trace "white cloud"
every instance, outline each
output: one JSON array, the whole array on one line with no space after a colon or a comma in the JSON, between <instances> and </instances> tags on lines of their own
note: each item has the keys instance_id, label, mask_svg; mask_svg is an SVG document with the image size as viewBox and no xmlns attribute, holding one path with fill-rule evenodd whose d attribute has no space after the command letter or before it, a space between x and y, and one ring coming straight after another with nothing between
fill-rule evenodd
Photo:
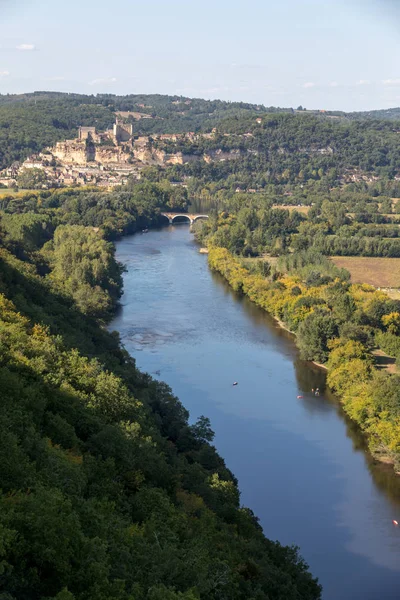
<instances>
[{"instance_id":1,"label":"white cloud","mask_svg":"<svg viewBox=\"0 0 400 600\"><path fill-rule=\"evenodd\" d=\"M10 72L6 70L2 70L4 71L0 71L0 77L5 77L10 75Z\"/></svg>"},{"instance_id":2,"label":"white cloud","mask_svg":"<svg viewBox=\"0 0 400 600\"><path fill-rule=\"evenodd\" d=\"M95 79L89 82L89 85L94 85L109 84L114 83L118 80L114 77L110 78L101 78Z\"/></svg>"},{"instance_id":3,"label":"white cloud","mask_svg":"<svg viewBox=\"0 0 400 600\"><path fill-rule=\"evenodd\" d=\"M368 80L364 80L362 79L358 81L357 80L356 85L369 85L371 82Z\"/></svg>"},{"instance_id":4,"label":"white cloud","mask_svg":"<svg viewBox=\"0 0 400 600\"><path fill-rule=\"evenodd\" d=\"M337 81L333 81L329 83L329 87L338 87L338 85L339 85Z\"/></svg>"},{"instance_id":5,"label":"white cloud","mask_svg":"<svg viewBox=\"0 0 400 600\"><path fill-rule=\"evenodd\" d=\"M400 79L398 78L396 79L390 79L384 80L381 82L385 85L400 85Z\"/></svg>"},{"instance_id":6,"label":"white cloud","mask_svg":"<svg viewBox=\"0 0 400 600\"><path fill-rule=\"evenodd\" d=\"M65 77L63 76L55 76L51 77L45 79L48 81L52 81L53 82L60 81L64 81L65 79Z\"/></svg>"},{"instance_id":7,"label":"white cloud","mask_svg":"<svg viewBox=\"0 0 400 600\"><path fill-rule=\"evenodd\" d=\"M312 88L316 86L317 85L313 82L307 82L303 84L302 87L306 89Z\"/></svg>"},{"instance_id":8,"label":"white cloud","mask_svg":"<svg viewBox=\"0 0 400 600\"><path fill-rule=\"evenodd\" d=\"M35 50L35 45L33 44L21 44L17 46L16 45L16 49L22 51L31 51Z\"/></svg>"}]
</instances>

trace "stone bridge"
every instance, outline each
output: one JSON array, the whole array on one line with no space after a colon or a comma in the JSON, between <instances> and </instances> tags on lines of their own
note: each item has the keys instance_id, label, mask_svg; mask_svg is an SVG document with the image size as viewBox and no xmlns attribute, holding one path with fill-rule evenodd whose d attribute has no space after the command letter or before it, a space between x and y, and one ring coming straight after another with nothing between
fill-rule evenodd
<instances>
[{"instance_id":1,"label":"stone bridge","mask_svg":"<svg viewBox=\"0 0 400 600\"><path fill-rule=\"evenodd\" d=\"M188 220L191 225L197 220L200 219L209 219L208 215L204 214L184 213L163 212L162 215L168 219L170 224L173 224L174 220L178 217L182 217Z\"/></svg>"}]
</instances>

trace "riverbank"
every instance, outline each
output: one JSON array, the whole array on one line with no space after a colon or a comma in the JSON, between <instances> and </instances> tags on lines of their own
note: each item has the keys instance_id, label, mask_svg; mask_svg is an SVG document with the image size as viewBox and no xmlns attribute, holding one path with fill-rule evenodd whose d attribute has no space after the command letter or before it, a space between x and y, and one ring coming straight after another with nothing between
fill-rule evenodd
<instances>
[{"instance_id":1,"label":"riverbank","mask_svg":"<svg viewBox=\"0 0 400 600\"><path fill-rule=\"evenodd\" d=\"M208 258L210 267L220 273L225 278L235 291L242 293L275 318L279 325L295 336L303 359L309 360L328 373L328 385L337 396L345 411L360 427L366 436L371 453L379 461L392 464L397 474L400 469L400 419L397 415L396 408L398 400L398 382L395 375L379 373L374 366L370 351L362 343L351 338L340 338L335 331L335 323L331 315L332 311L326 304L326 298L331 293L329 285L311 288L307 288L299 278L284 276L270 282L264 277L252 273L242 266L237 258L230 254L226 249L210 247ZM369 307L372 302L382 301L386 297L374 291L369 286L353 285L348 287L350 300L362 310L364 306ZM321 361L310 355L307 341L312 334L311 327L317 327L313 340L320 345L321 336L325 336L325 360ZM296 325L296 332L289 328L282 318L282 314L289 314ZM330 329L325 331L325 322ZM299 341L299 333L303 336ZM314 309L317 305L319 312Z\"/></svg>"},{"instance_id":2,"label":"riverbank","mask_svg":"<svg viewBox=\"0 0 400 600\"><path fill-rule=\"evenodd\" d=\"M285 325L285 323L275 316L273 316L274 320L278 323L279 327L284 330L291 334L294 338L296 338L296 334ZM324 364L316 362L317 361L308 361L310 362L317 367L326 371L328 370L326 366Z\"/></svg>"},{"instance_id":3,"label":"riverbank","mask_svg":"<svg viewBox=\"0 0 400 600\"><path fill-rule=\"evenodd\" d=\"M383 596L389 600L396 600L400 577L400 541L390 521L400 516L400 482L390 466L376 462L367 451L365 439L339 406L325 385L326 372L299 358L292 335L281 329L268 313L234 292L223 277L209 269L205 256L200 254L187 225L150 230L148 234L128 237L117 243L117 259L125 265L123 307L110 327L118 331L125 348L135 358L138 368L167 383L189 412L192 424L202 413L210 418L215 435L214 445L238 480L242 503L253 511L268 538L298 545L312 572L320 576L324 600L362 600ZM310 391L319 387L321 397L315 397Z\"/></svg>"},{"instance_id":4,"label":"riverbank","mask_svg":"<svg viewBox=\"0 0 400 600\"><path fill-rule=\"evenodd\" d=\"M76 273L103 274L97 286L87 284L80 296L73 297L74 288L61 289L61 277L53 280L39 273L44 259L24 248L31 261L22 260L4 247L0 251L1 272L0 321L2 336L2 418L0 424L1 504L3 585L12 597L55 597L95 599L100 596L119 600L161 598L243 598L300 597L305 600L320 600L321 590L296 550L266 539L252 512L242 506L236 479L212 443L214 435L208 418L203 416L189 424L189 414L167 385L136 368L136 357L131 359L116 334L105 331L104 321L84 312L78 302L96 297L109 288L104 265L115 267L114 248L88 228L61 226L56 229L53 243L57 251L60 235L77 234L61 256L69 255L68 272L74 274L74 283L82 284ZM135 236L144 248L141 260L149 270L147 237ZM156 304L162 294L150 293L147 304ZM135 327L143 327L143 320L134 312ZM92 241L91 246L78 243L86 236ZM26 222L16 214L15 220L22 228ZM142 278L137 278L134 288L142 288ZM175 310L170 320L179 320Z\"/></svg>"}]
</instances>

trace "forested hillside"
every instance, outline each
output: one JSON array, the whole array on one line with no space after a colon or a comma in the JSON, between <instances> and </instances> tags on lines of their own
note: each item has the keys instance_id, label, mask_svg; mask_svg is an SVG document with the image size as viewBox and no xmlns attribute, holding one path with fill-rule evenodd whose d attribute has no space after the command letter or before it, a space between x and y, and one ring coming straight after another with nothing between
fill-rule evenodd
<instances>
[{"instance_id":1,"label":"forested hillside","mask_svg":"<svg viewBox=\"0 0 400 600\"><path fill-rule=\"evenodd\" d=\"M351 118L378 119L393 120L400 120L400 107L394 107L387 109L380 109L368 111L360 112L353 112L346 114Z\"/></svg>"},{"instance_id":2,"label":"forested hillside","mask_svg":"<svg viewBox=\"0 0 400 600\"><path fill-rule=\"evenodd\" d=\"M308 197L312 202L305 212L295 204L291 211L289 206L274 207L274 196L265 194L220 194L219 208L221 212L218 220L214 212L209 223L204 226L204 231L212 231L216 245L223 247L243 256L261 256L267 253L276 256L287 254L313 248L324 255L357 256L368 256L400 258L400 231L397 214L393 214L391 200L382 196L375 198L367 194L333 191L332 192ZM301 200L302 196L298 194L297 199ZM387 213L389 205L391 213Z\"/></svg>"},{"instance_id":3,"label":"forested hillside","mask_svg":"<svg viewBox=\"0 0 400 600\"><path fill-rule=\"evenodd\" d=\"M320 588L295 549L282 546L265 538L252 512L241 506L236 480L212 445L213 434L208 418L200 416L195 424L189 424L187 411L167 386L138 371L133 360L121 347L117 336L102 326L117 303L121 288L121 267L115 261L113 246L105 239L158 222L160 209L173 205L174 197L159 184L144 184L134 193L109 194L90 191L41 193L24 198L4 198L0 224L0 338L1 348L0 483L0 588L4 599L111 600L190 600L203 599L312 600L320 598Z\"/></svg>"},{"instance_id":4,"label":"forested hillside","mask_svg":"<svg viewBox=\"0 0 400 600\"><path fill-rule=\"evenodd\" d=\"M0 170L10 165L15 161L19 161L34 153L54 144L60 140L76 137L79 125L95 126L101 130L108 128L113 124L114 114L107 108L97 104L75 103L65 100L53 100L40 98L29 102L0 102Z\"/></svg>"},{"instance_id":5,"label":"forested hillside","mask_svg":"<svg viewBox=\"0 0 400 600\"><path fill-rule=\"evenodd\" d=\"M2 408L0 419L0 588L7 600L110 600L253 600L315 600L322 592L296 550L265 539L254 515L241 505L236 480L212 445L213 432L206 416L189 425L187 412L169 388L137 370L135 363L105 326L119 305L123 268L115 260L113 239L163 223L163 210L188 211L191 202L211 217L198 228L197 237L210 248L210 264L236 289L276 316L295 332L302 358L327 364L329 386L341 396L346 412L366 431L373 453L400 468L399 375L376 371L372 351L378 347L400 361L400 303L369 286L349 284L349 272L337 268L328 256L400 257L400 181L400 123L368 115L323 114L161 95L93 96L39 92L17 96L0 96L0 167L8 165L61 139L75 137L78 125L93 125L101 131L113 125L117 111L134 112L134 134L194 132L209 134L170 140L149 138L151 148L188 157L186 164L150 166L111 193L92 187L1 194L0 199L0 313Z\"/></svg>"},{"instance_id":6,"label":"forested hillside","mask_svg":"<svg viewBox=\"0 0 400 600\"><path fill-rule=\"evenodd\" d=\"M152 118L135 121L135 133L196 131L204 127L207 129L227 116L240 116L267 110L265 108L243 103L231 103L220 101L191 100L177 96L147 95L137 95L121 96L105 95L91 96L45 92L30 94L0 96L0 169L7 167L14 161L18 161L60 140L74 138L79 126L96 126L98 130L103 131L111 127L115 120L115 111L133 111L151 116Z\"/></svg>"},{"instance_id":7,"label":"forested hillside","mask_svg":"<svg viewBox=\"0 0 400 600\"><path fill-rule=\"evenodd\" d=\"M235 165L224 163L218 166L216 177L222 178L232 173L239 174L236 180L239 184L248 181L249 174L257 175L252 185L264 186L266 182L286 183L326 177L332 182L346 169L356 168L383 176L392 177L399 169L399 129L398 113L394 108L390 113L392 120L388 120L385 110L368 113L324 113L317 111L301 111L237 102L209 101L178 96L148 95L115 96L106 94L94 96L45 92L29 94L0 96L0 169L62 139L76 137L78 125L95 126L100 130L106 130L115 121L115 112L122 111L134 124L134 133L138 135L157 133L208 132L217 126L218 134L212 139L203 139L195 144L166 144L166 149L173 151L181 150L187 154L199 154L215 150L228 151L234 149L242 151L246 156ZM184 172L192 175L191 166Z\"/></svg>"},{"instance_id":8,"label":"forested hillside","mask_svg":"<svg viewBox=\"0 0 400 600\"><path fill-rule=\"evenodd\" d=\"M201 137L194 142L183 139L176 142L168 141L157 142L155 146L172 153L180 151L186 155L202 156L220 152L236 152L227 160L216 164L211 161L201 162L191 162L176 169L180 177L187 175L201 177L206 181L216 181L230 178L231 184L240 187L263 188L269 184L305 183L310 180L324 181L326 185L337 185L346 178L346 174L360 179L362 175L392 178L400 172L400 123L374 120L364 120L332 119L324 115L296 114L279 114L254 117L227 118L218 125L217 132L211 137Z\"/></svg>"}]
</instances>

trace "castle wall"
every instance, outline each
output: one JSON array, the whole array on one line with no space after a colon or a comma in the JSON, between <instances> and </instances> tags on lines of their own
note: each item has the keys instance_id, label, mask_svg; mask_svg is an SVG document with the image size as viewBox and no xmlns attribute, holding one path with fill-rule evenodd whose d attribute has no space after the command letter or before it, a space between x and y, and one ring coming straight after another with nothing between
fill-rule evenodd
<instances>
[{"instance_id":1,"label":"castle wall","mask_svg":"<svg viewBox=\"0 0 400 600\"><path fill-rule=\"evenodd\" d=\"M126 142L132 139L133 133L133 125L130 123L122 123L117 119L113 127L113 131L114 137L118 142Z\"/></svg>"},{"instance_id":2,"label":"castle wall","mask_svg":"<svg viewBox=\"0 0 400 600\"><path fill-rule=\"evenodd\" d=\"M84 141L88 138L89 134L90 134L93 139L96 137L96 128L94 127L84 127L80 126L78 130L78 138L80 141Z\"/></svg>"}]
</instances>

